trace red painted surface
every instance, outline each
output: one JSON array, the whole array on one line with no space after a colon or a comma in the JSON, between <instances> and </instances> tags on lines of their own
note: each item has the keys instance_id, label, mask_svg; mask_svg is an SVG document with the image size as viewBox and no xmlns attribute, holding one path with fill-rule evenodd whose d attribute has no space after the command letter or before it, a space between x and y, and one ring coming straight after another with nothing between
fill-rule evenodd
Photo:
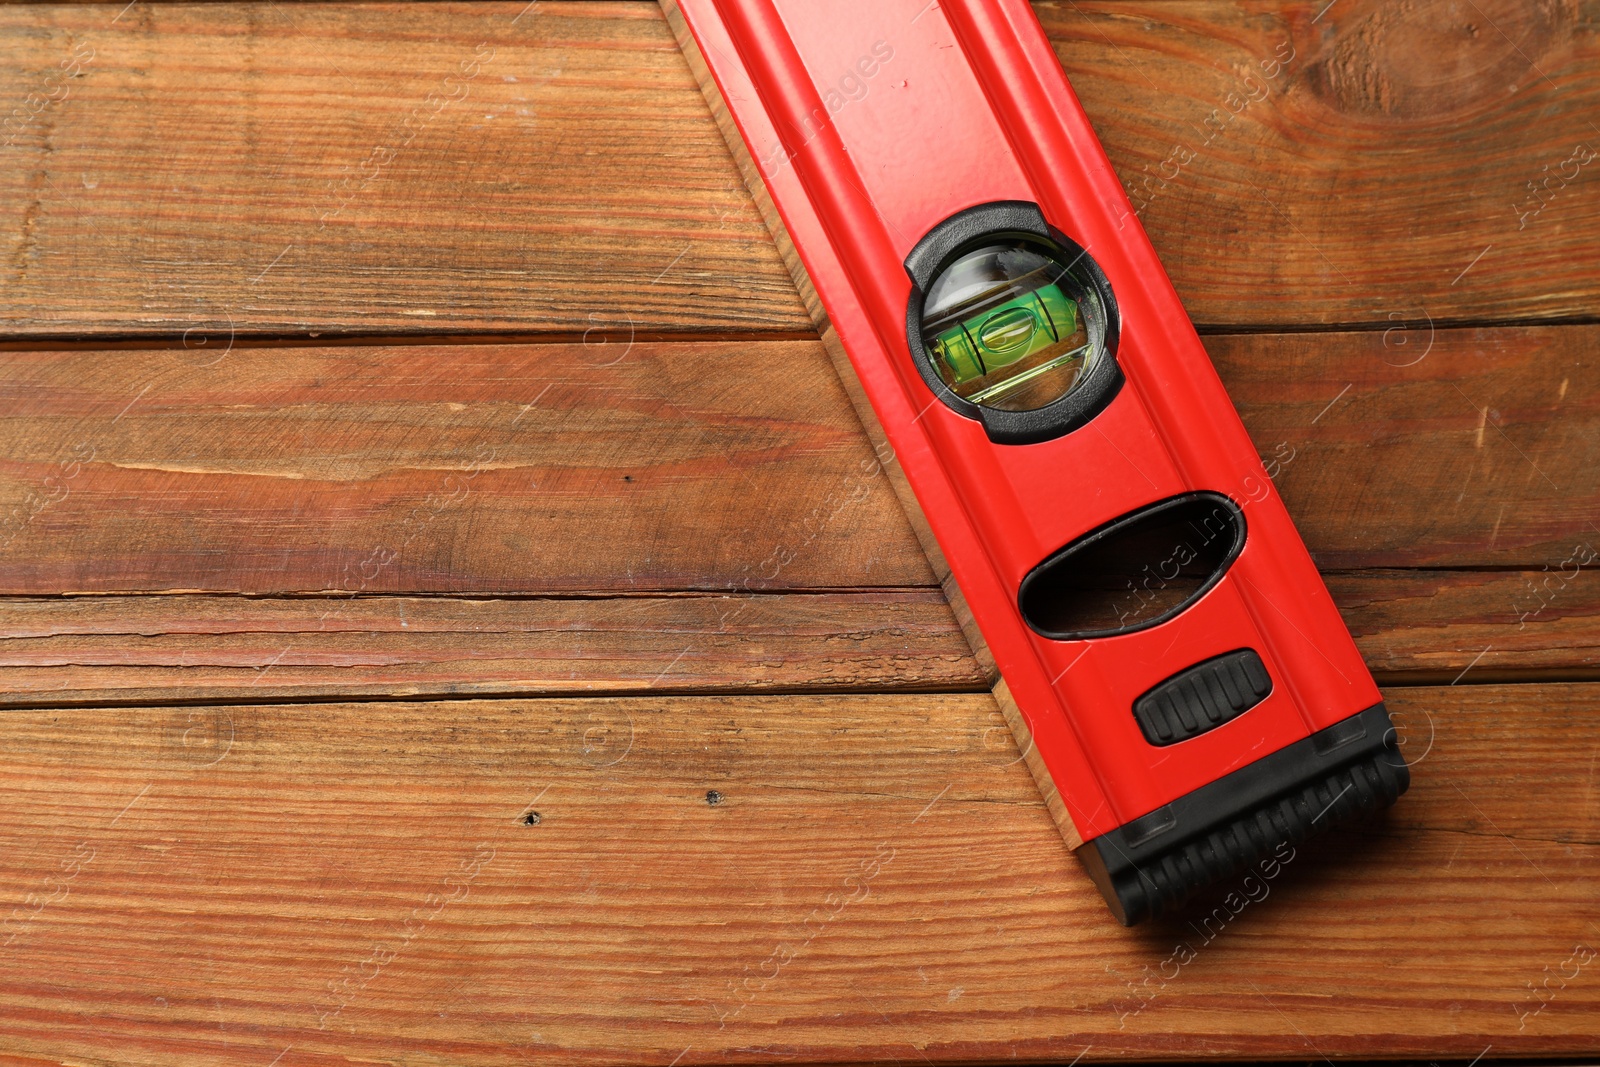
<instances>
[{"instance_id":1,"label":"red painted surface","mask_svg":"<svg viewBox=\"0 0 1600 1067\"><path fill-rule=\"evenodd\" d=\"M1026 0L678 0L815 286L1081 835L1090 839L1373 704L1381 698ZM910 281L903 260L925 232L963 208L1000 199L1037 202L1047 220L1090 252L1107 275L1121 307L1122 333L1116 357L1128 381L1109 407L1086 426L1049 442L994 445L980 426L938 402L917 373L905 337ZM1051 553L1093 528L1145 504L1193 490L1222 492L1243 507L1248 543L1221 582L1176 618L1140 632L1087 641L1054 641L1037 636L1020 618L1016 594L1023 576ZM1262 655L1275 686L1264 703L1206 734L1163 749L1146 743L1131 712L1132 701L1160 680L1208 657L1248 645Z\"/></svg>"}]
</instances>

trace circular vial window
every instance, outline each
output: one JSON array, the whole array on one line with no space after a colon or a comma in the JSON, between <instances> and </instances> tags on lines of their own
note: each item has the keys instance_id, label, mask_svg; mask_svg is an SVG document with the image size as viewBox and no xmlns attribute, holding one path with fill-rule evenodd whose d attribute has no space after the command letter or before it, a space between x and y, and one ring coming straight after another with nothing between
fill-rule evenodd
<instances>
[{"instance_id":1,"label":"circular vial window","mask_svg":"<svg viewBox=\"0 0 1600 1067\"><path fill-rule=\"evenodd\" d=\"M1109 359L1108 334L1114 329L1091 262L1083 252L1071 253L1037 236L990 236L952 258L926 288L921 320L921 339L929 359L945 385L959 398L992 410L1018 412L1037 410L1064 398L1086 381L1097 363Z\"/></svg>"}]
</instances>

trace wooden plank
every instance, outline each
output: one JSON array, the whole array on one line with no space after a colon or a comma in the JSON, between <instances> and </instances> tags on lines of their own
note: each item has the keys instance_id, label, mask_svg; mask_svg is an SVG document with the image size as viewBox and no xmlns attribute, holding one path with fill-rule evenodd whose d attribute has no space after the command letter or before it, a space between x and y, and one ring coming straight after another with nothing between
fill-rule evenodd
<instances>
[{"instance_id":1,"label":"wooden plank","mask_svg":"<svg viewBox=\"0 0 1600 1067\"><path fill-rule=\"evenodd\" d=\"M125 591L517 593L799 589L932 585L933 578L818 342L674 343L268 348L0 352L0 434L0 594ZM1440 330L1406 348L1373 332L1210 337L1207 343L1311 550L1324 569L1415 567L1559 567L1579 546L1600 541L1600 369L1584 356L1600 339L1600 327ZM1424 351L1420 363L1395 367L1395 351Z\"/></svg>"},{"instance_id":2,"label":"wooden plank","mask_svg":"<svg viewBox=\"0 0 1600 1067\"><path fill-rule=\"evenodd\" d=\"M0 408L26 416L0 421L0 499L9 515L0 562L0 591L27 593L150 590L488 593L918 586L934 581L818 342L638 344L629 347L570 344L367 348L236 348L213 365L193 350L0 353Z\"/></svg>"},{"instance_id":3,"label":"wooden plank","mask_svg":"<svg viewBox=\"0 0 1600 1067\"><path fill-rule=\"evenodd\" d=\"M1218 0L1044 0L1035 8L1187 306L1203 322L1262 325L1287 322L1352 323L1593 318L1596 277L1587 266L1600 252L1600 197L1593 193L1600 132L1592 120L1600 87L1595 11L1578 5L1426 0L1397 7L1382 0L1261 6Z\"/></svg>"},{"instance_id":4,"label":"wooden plank","mask_svg":"<svg viewBox=\"0 0 1600 1067\"><path fill-rule=\"evenodd\" d=\"M17 712L2 717L0 872L8 946L0 958L0 1038L9 1054L83 1062L306 1064L364 1061L515 1063L849 1061L1229 1056L1290 1058L1576 1054L1594 1048L1600 987L1574 953L1595 946L1592 887L1598 874L1595 685L1410 689L1392 701L1415 762L1415 787L1383 822L1302 848L1214 917L1122 930L1065 851L987 695L705 697ZM582 738L598 725L630 739L623 758L586 750Z\"/></svg>"},{"instance_id":5,"label":"wooden plank","mask_svg":"<svg viewBox=\"0 0 1600 1067\"><path fill-rule=\"evenodd\" d=\"M614 338L654 331L812 333L803 310L654 3L513 3L496 4L141 4L120 15L121 5L0 5L0 97L8 110L36 96L4 134L0 192L6 289L0 327L15 335L182 334L190 330L312 335L530 330Z\"/></svg>"},{"instance_id":6,"label":"wooden plank","mask_svg":"<svg viewBox=\"0 0 1600 1067\"><path fill-rule=\"evenodd\" d=\"M654 3L524 5L141 4L119 17L120 4L0 6L0 99L22 109L0 176L7 297L0 320L12 336L179 335L191 329L290 334L542 331L808 333L811 327ZM1592 12L1575 6L1489 3L1483 16L1433 0L1398 11L1374 0L1259 10L1217 0L1078 0L1036 7L1119 172L1139 191L1143 219L1192 315L1207 324L1444 322L1589 317L1595 302L1600 200L1586 190L1595 168L1575 145L1600 146L1587 118L1600 87Z\"/></svg>"},{"instance_id":7,"label":"wooden plank","mask_svg":"<svg viewBox=\"0 0 1600 1067\"><path fill-rule=\"evenodd\" d=\"M23 706L93 703L258 702L303 699L401 698L606 692L983 691L988 687L939 591L928 588L803 595L494 599L387 597L274 599L190 596L86 597L0 600L0 703ZM1331 591L1380 685L1600 678L1600 586L1591 567L1522 572L1423 571L1337 572L1326 576Z\"/></svg>"},{"instance_id":8,"label":"wooden plank","mask_svg":"<svg viewBox=\"0 0 1600 1067\"><path fill-rule=\"evenodd\" d=\"M403 698L476 694L526 694L645 690L662 693L708 691L987 690L942 596L934 588L845 594L474 600L433 597L274 600L197 596L80 598L0 601L0 702L19 704L99 702L254 701L333 696Z\"/></svg>"},{"instance_id":9,"label":"wooden plank","mask_svg":"<svg viewBox=\"0 0 1600 1067\"><path fill-rule=\"evenodd\" d=\"M1337 572L1324 576L1363 654L1382 686L1466 682L1558 680L1600 680L1600 582L1592 564L1578 565L1588 552L1537 571L1421 571Z\"/></svg>"},{"instance_id":10,"label":"wooden plank","mask_svg":"<svg viewBox=\"0 0 1600 1067\"><path fill-rule=\"evenodd\" d=\"M1600 327L1398 329L1385 333L1238 335L1207 338L1207 348L1319 566L1326 570L1403 566L1558 566L1584 544L1600 545L1600 372L1588 354L1600 339Z\"/></svg>"}]
</instances>

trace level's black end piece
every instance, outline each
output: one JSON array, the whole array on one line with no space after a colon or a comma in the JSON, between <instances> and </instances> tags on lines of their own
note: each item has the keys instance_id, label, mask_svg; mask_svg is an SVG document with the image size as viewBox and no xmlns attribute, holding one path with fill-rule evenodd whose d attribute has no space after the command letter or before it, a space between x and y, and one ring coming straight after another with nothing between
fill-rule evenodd
<instances>
[{"instance_id":1,"label":"level's black end piece","mask_svg":"<svg viewBox=\"0 0 1600 1067\"><path fill-rule=\"evenodd\" d=\"M1272 692L1271 678L1259 655L1250 649L1240 649L1205 661L1182 671L1156 686L1134 702L1133 712L1147 741L1156 746L1171 745L1214 729L1257 705Z\"/></svg>"},{"instance_id":2,"label":"level's black end piece","mask_svg":"<svg viewBox=\"0 0 1600 1067\"><path fill-rule=\"evenodd\" d=\"M1198 891L1242 872L1287 844L1293 846L1332 826L1358 821L1390 806L1409 785L1409 770L1399 750L1397 735L1382 702L1185 795L1167 805L1086 843L1077 851L1119 921L1128 926L1177 909Z\"/></svg>"}]
</instances>

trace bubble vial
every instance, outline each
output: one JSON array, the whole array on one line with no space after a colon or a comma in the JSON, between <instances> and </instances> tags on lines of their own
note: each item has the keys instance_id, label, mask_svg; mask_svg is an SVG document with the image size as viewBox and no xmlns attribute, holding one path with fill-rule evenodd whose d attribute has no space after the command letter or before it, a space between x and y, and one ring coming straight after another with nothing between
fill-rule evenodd
<instances>
[{"instance_id":1,"label":"bubble vial","mask_svg":"<svg viewBox=\"0 0 1600 1067\"><path fill-rule=\"evenodd\" d=\"M1038 409L1069 393L1104 350L1105 311L1093 286L1058 251L1034 239L1019 238L991 243L957 256L931 283L923 309L922 340L942 380L956 395L972 403L1001 410L1022 411Z\"/></svg>"}]
</instances>

